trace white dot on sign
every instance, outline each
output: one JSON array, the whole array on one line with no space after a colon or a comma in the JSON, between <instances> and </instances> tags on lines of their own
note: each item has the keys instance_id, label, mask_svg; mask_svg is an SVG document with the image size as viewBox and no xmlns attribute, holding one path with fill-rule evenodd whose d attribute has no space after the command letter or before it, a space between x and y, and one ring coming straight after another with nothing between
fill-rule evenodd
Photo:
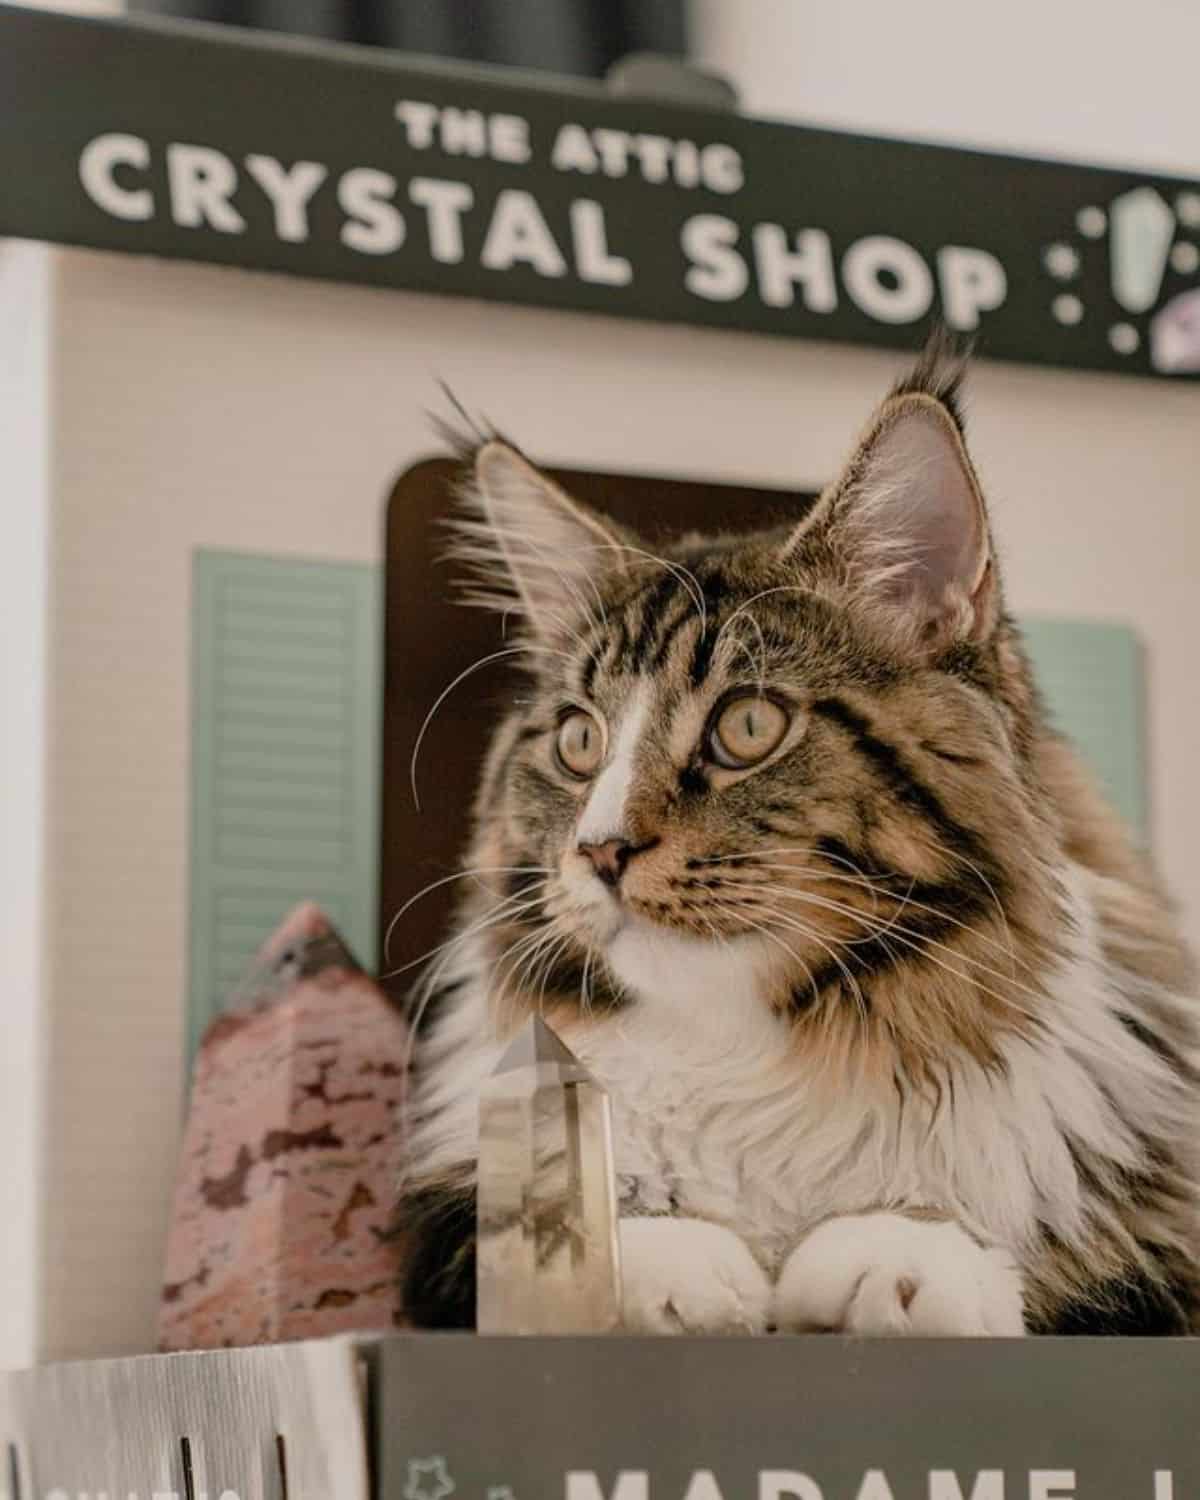
<instances>
[{"instance_id":1,"label":"white dot on sign","mask_svg":"<svg viewBox=\"0 0 1200 1500\"><path fill-rule=\"evenodd\" d=\"M1047 246L1043 258L1046 269L1055 279L1064 280L1072 278L1079 271L1080 259L1078 252L1070 245L1060 242Z\"/></svg>"},{"instance_id":2,"label":"white dot on sign","mask_svg":"<svg viewBox=\"0 0 1200 1500\"><path fill-rule=\"evenodd\" d=\"M1071 294L1063 294L1056 297L1051 306L1052 314L1059 323L1066 325L1076 325L1082 320L1084 313L1084 305L1078 297Z\"/></svg>"},{"instance_id":3,"label":"white dot on sign","mask_svg":"<svg viewBox=\"0 0 1200 1500\"><path fill-rule=\"evenodd\" d=\"M1193 274L1200 266L1200 249L1195 244L1181 240L1173 246L1170 256L1171 265L1176 272L1185 275Z\"/></svg>"},{"instance_id":4,"label":"white dot on sign","mask_svg":"<svg viewBox=\"0 0 1200 1500\"><path fill-rule=\"evenodd\" d=\"M1136 351L1140 342L1139 334L1133 326L1127 323L1116 323L1109 330L1109 342L1114 351L1123 355L1129 355Z\"/></svg>"},{"instance_id":5,"label":"white dot on sign","mask_svg":"<svg viewBox=\"0 0 1200 1500\"><path fill-rule=\"evenodd\" d=\"M1178 219L1183 224L1189 227L1200 227L1200 192L1188 191L1181 191L1175 199L1175 208Z\"/></svg>"},{"instance_id":6,"label":"white dot on sign","mask_svg":"<svg viewBox=\"0 0 1200 1500\"><path fill-rule=\"evenodd\" d=\"M1076 215L1076 225L1080 233L1090 239L1100 238L1105 232L1107 225L1107 217L1103 209L1095 206L1087 206L1078 211Z\"/></svg>"}]
</instances>

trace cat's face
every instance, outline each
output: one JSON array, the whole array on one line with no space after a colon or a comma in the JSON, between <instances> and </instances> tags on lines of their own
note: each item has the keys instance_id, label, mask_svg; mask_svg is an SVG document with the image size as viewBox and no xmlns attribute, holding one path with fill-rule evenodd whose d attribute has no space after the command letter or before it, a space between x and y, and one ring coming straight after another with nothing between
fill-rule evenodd
<instances>
[{"instance_id":1,"label":"cat's face","mask_svg":"<svg viewBox=\"0 0 1200 1500\"><path fill-rule=\"evenodd\" d=\"M482 589L520 611L529 689L497 733L479 806L481 873L494 869L511 910L494 929L507 982L531 999L539 988L645 1001L669 994L674 1007L720 1004L719 991L740 983L777 1011L812 1014L836 999L861 1015L890 1007L912 954L976 932L991 965L999 965L1004 921L1023 910L1018 890L1045 837L1019 754L1030 711L1027 676L1002 614L984 506L963 445L950 394L929 374L924 385L885 402L842 478L793 526L708 541L656 544L632 536L574 502L506 443L491 440L474 457L478 516L466 527L466 547ZM929 964L932 1005L945 976Z\"/></svg>"}]
</instances>

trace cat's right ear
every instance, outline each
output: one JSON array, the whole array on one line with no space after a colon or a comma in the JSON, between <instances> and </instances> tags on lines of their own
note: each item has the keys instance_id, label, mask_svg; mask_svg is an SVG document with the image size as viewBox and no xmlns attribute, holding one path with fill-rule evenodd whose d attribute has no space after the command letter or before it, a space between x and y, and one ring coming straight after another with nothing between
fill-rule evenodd
<instances>
[{"instance_id":1,"label":"cat's right ear","mask_svg":"<svg viewBox=\"0 0 1200 1500\"><path fill-rule=\"evenodd\" d=\"M492 438L475 451L467 490L468 516L454 524L459 537L453 553L471 566L472 581L467 600L523 615L528 628L541 637L559 636L569 630L569 622L595 612L597 580L603 575L626 569L626 542L618 530L575 499L504 440Z\"/></svg>"}]
</instances>

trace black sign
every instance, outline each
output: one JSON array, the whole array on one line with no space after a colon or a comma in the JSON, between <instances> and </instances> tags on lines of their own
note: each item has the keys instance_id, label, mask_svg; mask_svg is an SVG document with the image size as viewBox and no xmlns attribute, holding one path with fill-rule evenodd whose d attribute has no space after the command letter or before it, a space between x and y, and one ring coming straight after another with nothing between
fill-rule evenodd
<instances>
[{"instance_id":1,"label":"black sign","mask_svg":"<svg viewBox=\"0 0 1200 1500\"><path fill-rule=\"evenodd\" d=\"M695 1339L492 1339L465 1334L391 1338L368 1352L374 1369L371 1398L379 1500L706 1500L1192 1500L1200 1491L1200 1451L1196 1415L1200 1344L1191 1339L849 1340L835 1337Z\"/></svg>"},{"instance_id":2,"label":"black sign","mask_svg":"<svg viewBox=\"0 0 1200 1500\"><path fill-rule=\"evenodd\" d=\"M0 5L0 233L386 286L786 335L912 347L935 317L976 338L979 352L994 357L1183 378L1200 376L1200 183L849 135L611 97L598 88L426 65L372 51L263 39L206 27L66 17Z\"/></svg>"}]
</instances>

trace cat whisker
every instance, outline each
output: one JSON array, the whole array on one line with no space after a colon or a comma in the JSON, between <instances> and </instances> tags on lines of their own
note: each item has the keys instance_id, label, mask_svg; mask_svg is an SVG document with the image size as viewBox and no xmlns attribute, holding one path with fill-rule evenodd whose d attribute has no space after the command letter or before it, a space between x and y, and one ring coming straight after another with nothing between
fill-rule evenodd
<instances>
[{"instance_id":1,"label":"cat whisker","mask_svg":"<svg viewBox=\"0 0 1200 1500\"><path fill-rule=\"evenodd\" d=\"M379 977L383 980L393 979L416 965L431 963L411 995L408 1012L408 1032L401 1066L407 1072L412 1066L424 1017L439 989L442 977L452 960L456 958L465 942L497 925L520 919L527 911L535 909L541 904L541 897L526 901L513 897L499 903L480 918L410 963ZM406 1092L402 1115L406 1130L410 1119L409 1097Z\"/></svg>"},{"instance_id":2,"label":"cat whisker","mask_svg":"<svg viewBox=\"0 0 1200 1500\"><path fill-rule=\"evenodd\" d=\"M848 946L865 943L882 936L897 922L904 907L903 901L898 909L880 925L878 915L868 915L845 903L807 891L802 891L797 888L760 882L744 882L745 889L753 894L752 899L760 894L797 900L848 918L872 928L869 934L863 937L841 940Z\"/></svg>"},{"instance_id":3,"label":"cat whisker","mask_svg":"<svg viewBox=\"0 0 1200 1500\"><path fill-rule=\"evenodd\" d=\"M401 906L389 922L384 938L383 951L385 963L389 960L390 942L396 927L405 914L418 902L433 891L459 880L498 874L527 874L548 875L553 873L549 867L530 866L502 866L494 867L480 866L465 868L431 882L408 898Z\"/></svg>"},{"instance_id":4,"label":"cat whisker","mask_svg":"<svg viewBox=\"0 0 1200 1500\"><path fill-rule=\"evenodd\" d=\"M877 894L900 902L896 917L906 908L933 916L953 927L976 938L987 946L996 950L1009 961L1010 976L1015 982L1017 969L1021 967L1031 978L1036 976L1031 964L1017 957L1006 922L1004 928L1008 941L1004 942L934 905L914 899L910 892L901 898L896 892L879 887L871 887L868 881L863 884L875 890ZM804 867L804 873L817 873L821 879L831 878L855 885L841 876L828 877L824 872L808 867L781 864L777 865L764 865L759 868L790 872Z\"/></svg>"},{"instance_id":5,"label":"cat whisker","mask_svg":"<svg viewBox=\"0 0 1200 1500\"><path fill-rule=\"evenodd\" d=\"M539 988L538 1008L539 1014L545 1015L546 990L555 966L564 953L569 951L571 941L570 934L560 936L558 940L546 953L541 964L541 980Z\"/></svg>"},{"instance_id":6,"label":"cat whisker","mask_svg":"<svg viewBox=\"0 0 1200 1500\"><path fill-rule=\"evenodd\" d=\"M740 908L720 906L722 910L742 927L755 931L765 938L774 942L779 946L799 965L806 975L813 993L814 1005L819 1004L820 996L812 970L798 953L768 928L754 921Z\"/></svg>"},{"instance_id":7,"label":"cat whisker","mask_svg":"<svg viewBox=\"0 0 1200 1500\"><path fill-rule=\"evenodd\" d=\"M972 970L1003 980L1008 976L963 952L915 930L896 924L870 933L869 937L877 936L889 947L887 939L893 939L909 950L921 955L943 970L968 983L1005 1007L1031 1020L1038 1020L1038 1010L1018 1002L1014 995L1003 993L982 981ZM1038 991L1012 980L1017 991L1040 1003L1045 1000ZM869 919L852 908L845 908L842 915L866 923ZM938 952L946 953L966 968L959 968L938 957ZM783 911L771 911L772 916L785 923L792 919ZM806 900L804 893L790 892L788 898ZM854 943L844 944L850 948Z\"/></svg>"},{"instance_id":8,"label":"cat whisker","mask_svg":"<svg viewBox=\"0 0 1200 1500\"><path fill-rule=\"evenodd\" d=\"M767 888L768 882L755 878L760 871L776 871L803 874L815 874L821 881L832 880L864 891L871 897L873 910L877 912L882 898L895 899L895 893L885 888L878 887L872 882L830 873L811 865L802 865L794 863L777 864L763 862L753 865L749 874L718 875L711 877L727 890Z\"/></svg>"},{"instance_id":9,"label":"cat whisker","mask_svg":"<svg viewBox=\"0 0 1200 1500\"><path fill-rule=\"evenodd\" d=\"M581 975L580 990L581 1009L585 1015L589 1015L591 1011L591 993L589 987L589 974L594 955L593 949L589 946L586 951Z\"/></svg>"},{"instance_id":10,"label":"cat whisker","mask_svg":"<svg viewBox=\"0 0 1200 1500\"><path fill-rule=\"evenodd\" d=\"M861 1016L865 1022L869 1013L869 1007L857 978L832 946L821 937L807 924L800 922L794 915L768 907L757 908L769 921L776 922L788 929L796 932L807 940L821 947L840 971L851 989ZM842 940L842 947L852 947L855 943ZM885 948L889 947L885 939L880 938Z\"/></svg>"},{"instance_id":11,"label":"cat whisker","mask_svg":"<svg viewBox=\"0 0 1200 1500\"><path fill-rule=\"evenodd\" d=\"M464 929L454 932L451 936L427 951L402 965L381 974L379 978L385 981L394 979L416 967L422 965L494 925L507 921L518 920L527 913L536 910L541 904L541 896L523 900L515 896L502 902ZM421 982L423 986L427 977L423 976Z\"/></svg>"},{"instance_id":12,"label":"cat whisker","mask_svg":"<svg viewBox=\"0 0 1200 1500\"><path fill-rule=\"evenodd\" d=\"M495 965L507 983L509 979L518 990L524 987L524 975L527 967L531 968L538 958L544 947L558 938L560 930L557 924L557 918L552 918L545 925L524 936L500 954Z\"/></svg>"},{"instance_id":13,"label":"cat whisker","mask_svg":"<svg viewBox=\"0 0 1200 1500\"><path fill-rule=\"evenodd\" d=\"M936 916L950 925L977 936L983 942L999 951L1008 961L1014 980L1019 967L1032 976L1032 967L1017 955L1008 922L994 889L977 867L972 866L973 872L988 891L1005 934L1004 942L975 928L936 906L912 898L912 882L907 893L903 895L865 874L860 867L841 857L824 851L820 854L821 866L806 862L770 863L766 856L784 854L809 855L813 850L800 846L782 846L777 848L746 853L709 857L702 862L706 865L735 861L747 868L816 875L823 880L836 880L849 885L859 885L873 894L877 910L879 897L900 901L902 906ZM854 880L821 867L826 861L836 862L858 872L860 879ZM958 857L951 850L942 850L950 858Z\"/></svg>"},{"instance_id":14,"label":"cat whisker","mask_svg":"<svg viewBox=\"0 0 1200 1500\"><path fill-rule=\"evenodd\" d=\"M989 894L1007 938L1011 960L1015 968L1016 960L1015 949L1006 913L994 887L982 870L972 861L958 851L952 851L942 844L942 851L949 857L966 866Z\"/></svg>"}]
</instances>

